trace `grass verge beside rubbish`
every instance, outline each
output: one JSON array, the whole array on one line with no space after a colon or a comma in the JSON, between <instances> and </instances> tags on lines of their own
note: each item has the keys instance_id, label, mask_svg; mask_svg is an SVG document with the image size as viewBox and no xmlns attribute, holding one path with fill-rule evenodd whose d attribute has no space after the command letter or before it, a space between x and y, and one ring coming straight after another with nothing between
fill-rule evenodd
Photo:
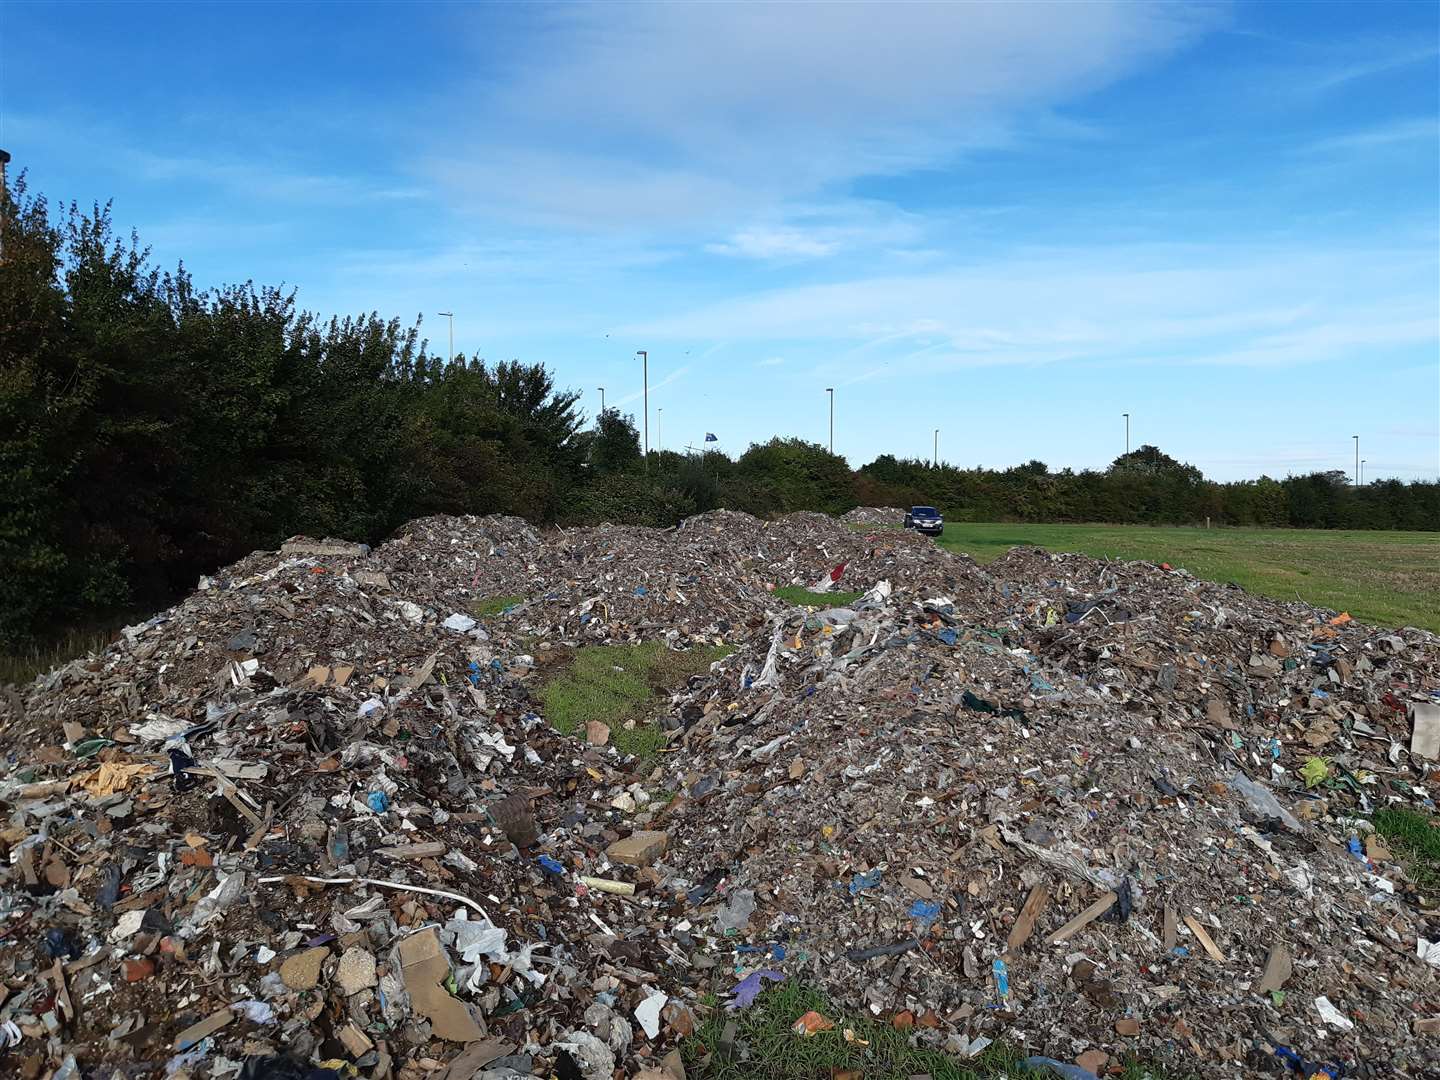
<instances>
[{"instance_id":1,"label":"grass verge beside rubbish","mask_svg":"<svg viewBox=\"0 0 1440 1080\"><path fill-rule=\"evenodd\" d=\"M548 721L561 733L583 735L590 720L604 723L611 728L611 743L624 753L651 758L665 743L665 732L649 720L668 695L693 675L706 671L710 664L734 651L728 646L698 647L678 653L657 642L634 645L585 646L575 651L569 663L559 668L538 693Z\"/></svg>"},{"instance_id":2,"label":"grass verge beside rubbish","mask_svg":"<svg viewBox=\"0 0 1440 1080\"><path fill-rule=\"evenodd\" d=\"M1048 525L948 522L938 544L988 563L1016 545L1038 545L1055 552L1078 552L1094 556L1167 562L1211 581L1234 582L1258 594L1350 612L1357 619L1386 626L1413 625L1440 632L1440 533L1232 528L1173 528L1102 525Z\"/></svg>"},{"instance_id":3,"label":"grass verge beside rubbish","mask_svg":"<svg viewBox=\"0 0 1440 1080\"><path fill-rule=\"evenodd\" d=\"M1401 862L1419 892L1434 894L1440 887L1440 819L1412 809L1401 807L1377 809L1371 818L1375 828Z\"/></svg>"},{"instance_id":4,"label":"grass verge beside rubbish","mask_svg":"<svg viewBox=\"0 0 1440 1080\"><path fill-rule=\"evenodd\" d=\"M732 1013L717 1007L706 1017L694 1036L681 1043L687 1074L693 1080L833 1080L848 1076L865 1080L905 1080L922 1074L936 1080L989 1080L1054 1075L1024 1070L1020 1064L1027 1055L1001 1043L991 1044L973 1059L961 1060L943 1052L911 1046L911 1031L837 1008L816 988L788 981L764 990L749 1008ZM814 1010L836 1025L807 1038L792 1031L796 1020ZM1180 1080L1180 1076L1149 1066L1126 1064L1121 1080ZM724 1027L730 1019L736 1020L735 1054L727 1059L718 1052ZM847 1041L844 1032L848 1028L860 1042Z\"/></svg>"},{"instance_id":5,"label":"grass verge beside rubbish","mask_svg":"<svg viewBox=\"0 0 1440 1080\"><path fill-rule=\"evenodd\" d=\"M46 644L11 653L0 654L0 685L28 683L38 675L63 665L77 658L101 652L119 636L121 627L144 618L141 616L101 627L81 627L70 630L64 636Z\"/></svg>"},{"instance_id":6,"label":"grass verge beside rubbish","mask_svg":"<svg viewBox=\"0 0 1440 1080\"><path fill-rule=\"evenodd\" d=\"M860 592L849 592L833 591L826 593L812 592L800 586L784 586L774 590L775 597L786 602L802 606L825 608L842 607L858 599L864 594Z\"/></svg>"},{"instance_id":7,"label":"grass verge beside rubbish","mask_svg":"<svg viewBox=\"0 0 1440 1080\"><path fill-rule=\"evenodd\" d=\"M498 616L509 608L521 603L523 598L518 596L501 596L473 600L467 605L471 615L477 618L484 618Z\"/></svg>"}]
</instances>

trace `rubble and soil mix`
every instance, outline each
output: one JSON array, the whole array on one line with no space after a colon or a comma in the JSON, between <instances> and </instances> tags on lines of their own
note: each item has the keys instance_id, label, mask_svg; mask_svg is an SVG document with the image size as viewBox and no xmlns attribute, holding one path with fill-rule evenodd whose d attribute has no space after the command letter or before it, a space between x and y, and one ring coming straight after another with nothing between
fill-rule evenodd
<instances>
[{"instance_id":1,"label":"rubble and soil mix","mask_svg":"<svg viewBox=\"0 0 1440 1080\"><path fill-rule=\"evenodd\" d=\"M996 1041L1102 1072L1128 1054L1235 1077L1302 1064L1377 1076L1440 1076L1440 929L1426 888L1369 823L1375 810L1430 811L1440 739L1440 646L1428 631L1367 627L1341 613L1271 601L1167 567L1018 549L984 568L886 524L893 514L700 515L671 530L613 527L541 531L511 517L416 520L379 548L302 538L240 560L100 653L1 693L0 1072L29 1076L303 1077L314 1066L365 1077L680 1076L679 1045L719 1010L742 1008L779 982L803 983L962 1058ZM615 739L593 725L562 735L544 716L544 691L586 648L639 644L715 656L624 722L648 737ZM844 607L794 606L774 594L788 586L853 597ZM689 1039L690 1065L747 1047ZM810 1038L845 1038L816 1017Z\"/></svg>"}]
</instances>

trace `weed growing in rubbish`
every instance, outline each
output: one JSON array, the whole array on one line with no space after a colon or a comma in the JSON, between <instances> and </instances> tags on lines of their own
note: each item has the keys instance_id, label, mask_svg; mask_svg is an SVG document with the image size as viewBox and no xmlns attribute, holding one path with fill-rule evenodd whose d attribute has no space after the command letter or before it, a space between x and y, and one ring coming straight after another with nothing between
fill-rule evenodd
<instances>
[{"instance_id":1,"label":"weed growing in rubbish","mask_svg":"<svg viewBox=\"0 0 1440 1080\"><path fill-rule=\"evenodd\" d=\"M863 592L844 592L834 591L827 593L816 593L799 586L786 586L775 589L773 595L778 599L801 606L824 608L842 607L853 602L863 596Z\"/></svg>"},{"instance_id":2,"label":"weed growing in rubbish","mask_svg":"<svg viewBox=\"0 0 1440 1080\"><path fill-rule=\"evenodd\" d=\"M518 596L500 596L474 600L467 605L471 614L477 618L484 618L498 616L510 608L522 602L523 598Z\"/></svg>"},{"instance_id":3,"label":"weed growing in rubbish","mask_svg":"<svg viewBox=\"0 0 1440 1080\"><path fill-rule=\"evenodd\" d=\"M912 1031L836 1008L820 991L803 983L787 982L765 989L750 1008L731 1013L720 1007L713 1008L694 1035L681 1045L688 1075L703 1080L830 1080L850 1072L867 1080L902 1080L926 1074L934 1080L994 1080L1038 1076L1020 1066L1026 1053L1000 1043L992 1044L974 1058L964 1061L943 1052L911 1045ZM1154 1066L1127 1061L1122 1080L1181 1080L1181 1074L1166 1072ZM795 1021L812 1010L834 1022L834 1028L805 1037L793 1032ZM718 1053L723 1028L732 1018L737 1024L735 1056L726 1059ZM715 1004L716 996L706 995L706 1004ZM855 1041L846 1040L845 1030L850 1029Z\"/></svg>"},{"instance_id":4,"label":"weed growing in rubbish","mask_svg":"<svg viewBox=\"0 0 1440 1080\"><path fill-rule=\"evenodd\" d=\"M1376 830L1391 846L1394 854L1400 858L1409 876L1420 891L1432 893L1440 889L1440 819L1409 808L1396 807L1377 809L1371 818Z\"/></svg>"},{"instance_id":5,"label":"weed growing in rubbish","mask_svg":"<svg viewBox=\"0 0 1440 1080\"><path fill-rule=\"evenodd\" d=\"M611 728L611 743L624 753L650 759L665 743L665 733L651 717L672 690L734 650L727 646L694 648L681 652L667 649L662 643L653 642L636 645L586 646L575 651L572 660L543 686L539 695L550 723L562 733L583 735L590 720L604 723Z\"/></svg>"}]
</instances>

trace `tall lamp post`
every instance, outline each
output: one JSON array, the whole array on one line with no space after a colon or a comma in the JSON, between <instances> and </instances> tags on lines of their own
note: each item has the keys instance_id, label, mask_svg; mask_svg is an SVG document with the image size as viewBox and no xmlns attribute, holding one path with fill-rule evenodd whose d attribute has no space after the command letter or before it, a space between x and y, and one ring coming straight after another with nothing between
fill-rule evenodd
<instances>
[{"instance_id":1,"label":"tall lamp post","mask_svg":"<svg viewBox=\"0 0 1440 1080\"><path fill-rule=\"evenodd\" d=\"M1122 414L1125 420L1125 450L1127 457L1130 452L1130 414L1127 412Z\"/></svg>"},{"instance_id":2,"label":"tall lamp post","mask_svg":"<svg viewBox=\"0 0 1440 1080\"><path fill-rule=\"evenodd\" d=\"M449 353L447 357L447 362L454 360L453 331L453 312L437 312L437 315L447 317L449 321Z\"/></svg>"},{"instance_id":3,"label":"tall lamp post","mask_svg":"<svg viewBox=\"0 0 1440 1080\"><path fill-rule=\"evenodd\" d=\"M934 442L932 468L938 468L938 441L939 429L934 429Z\"/></svg>"},{"instance_id":4,"label":"tall lamp post","mask_svg":"<svg viewBox=\"0 0 1440 1080\"><path fill-rule=\"evenodd\" d=\"M657 408L657 451L663 455L663 407Z\"/></svg>"},{"instance_id":5,"label":"tall lamp post","mask_svg":"<svg viewBox=\"0 0 1440 1080\"><path fill-rule=\"evenodd\" d=\"M1369 459L1361 459L1359 470L1360 485L1364 486L1364 467L1368 460Z\"/></svg>"},{"instance_id":6,"label":"tall lamp post","mask_svg":"<svg viewBox=\"0 0 1440 1080\"><path fill-rule=\"evenodd\" d=\"M825 389L829 397L829 451L833 455L834 445L834 388L830 387Z\"/></svg>"},{"instance_id":7,"label":"tall lamp post","mask_svg":"<svg viewBox=\"0 0 1440 1080\"><path fill-rule=\"evenodd\" d=\"M1360 460L1359 453L1359 436L1356 434L1351 437L1354 441L1355 455L1355 471L1354 475L1355 481L1355 485L1359 487L1359 464Z\"/></svg>"},{"instance_id":8,"label":"tall lamp post","mask_svg":"<svg viewBox=\"0 0 1440 1080\"><path fill-rule=\"evenodd\" d=\"M644 459L646 472L648 469L648 350L637 350L637 355L642 357L642 400L644 411Z\"/></svg>"},{"instance_id":9,"label":"tall lamp post","mask_svg":"<svg viewBox=\"0 0 1440 1080\"><path fill-rule=\"evenodd\" d=\"M601 406L600 414L603 415L605 408L605 388L601 386L597 388L600 394ZM599 417L597 417L597 427L599 422Z\"/></svg>"}]
</instances>

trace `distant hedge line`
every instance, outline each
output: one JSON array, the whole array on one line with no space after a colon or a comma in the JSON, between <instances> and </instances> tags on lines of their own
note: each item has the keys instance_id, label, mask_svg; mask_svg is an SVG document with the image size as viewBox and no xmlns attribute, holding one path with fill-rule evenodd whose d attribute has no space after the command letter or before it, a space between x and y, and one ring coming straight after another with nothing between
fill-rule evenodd
<instances>
[{"instance_id":1,"label":"distant hedge line","mask_svg":"<svg viewBox=\"0 0 1440 1080\"><path fill-rule=\"evenodd\" d=\"M843 511L858 504L938 503L953 517L988 520L1190 522L1368 528L1440 529L1440 484L1384 482L1355 492L1338 473L1219 485L1147 446L1104 471L1051 473L1039 462L1004 471L958 470L884 456L856 471L817 445L790 438L754 445L738 458L653 453L643 462L633 419L611 409L587 426L574 392L557 389L544 366L437 357L425 349L417 328L373 314L329 321L296 309L292 293L248 283L200 291L183 268L160 272L135 237L116 238L107 207L50 209L21 179L4 198L0 262L0 648L30 643L109 611L168 603L192 586L197 575L297 532L377 541L412 517L435 513L516 513L535 521L669 523L718 505L765 515L800 510Z\"/></svg>"}]
</instances>

